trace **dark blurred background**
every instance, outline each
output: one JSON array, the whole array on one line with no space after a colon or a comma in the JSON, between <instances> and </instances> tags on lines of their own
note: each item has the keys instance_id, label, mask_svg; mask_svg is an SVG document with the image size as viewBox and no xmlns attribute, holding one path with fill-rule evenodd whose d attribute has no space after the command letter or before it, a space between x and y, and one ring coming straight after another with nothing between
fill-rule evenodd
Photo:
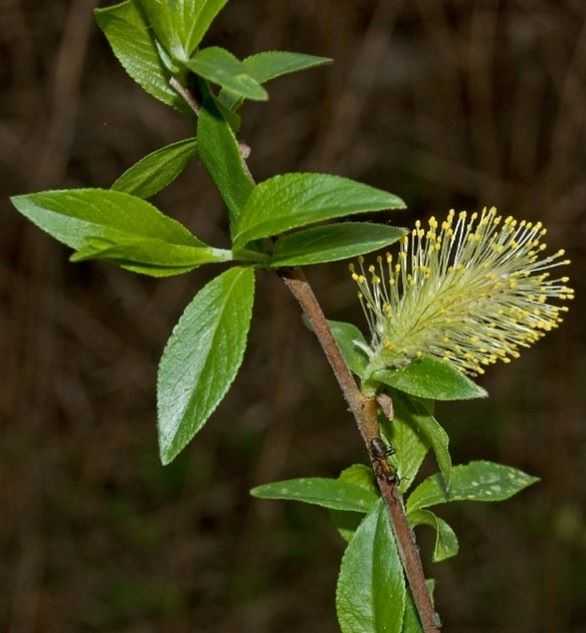
<instances>
[{"instance_id":1,"label":"dark blurred background","mask_svg":"<svg viewBox=\"0 0 586 633\"><path fill-rule=\"evenodd\" d=\"M246 491L255 484L299 475L333 476L350 463L365 460L358 438L329 370L289 295L273 276L261 276L249 351L235 387L203 432L175 464L163 470L157 456L154 395L156 365L167 336L186 303L214 271L209 269L160 283L101 264L69 265L68 252L17 215L6 199L11 194L55 187L108 186L122 171L145 153L190 134L190 124L145 94L121 71L93 22L94 1L0 0L0 245L0 352L4 363L0 391L0 632L217 633L334 633L334 583L343 546L326 512L312 507L253 501ZM439 509L461 536L461 556L441 565L425 564L437 583L438 606L450 633L585 633L586 627L586 457L584 329L580 314L584 293L586 209L586 3L582 0L318 0L233 0L210 32L208 42L229 47L241 56L264 49L294 50L334 57L336 65L274 82L269 103L249 105L242 138L254 147L250 163L259 180L280 171L319 170L344 174L397 193L410 204L401 221L494 204L507 214L547 223L552 247L570 251L578 299L564 326L512 365L494 367L482 382L492 394L490 401L441 407L438 417L450 431L455 462L487 457L542 476L542 483L503 505L462 504ZM214 245L227 243L221 203L200 166L195 165L156 202ZM363 323L344 264L308 271L329 316ZM421 532L425 558L430 561L431 534Z\"/></svg>"}]
</instances>

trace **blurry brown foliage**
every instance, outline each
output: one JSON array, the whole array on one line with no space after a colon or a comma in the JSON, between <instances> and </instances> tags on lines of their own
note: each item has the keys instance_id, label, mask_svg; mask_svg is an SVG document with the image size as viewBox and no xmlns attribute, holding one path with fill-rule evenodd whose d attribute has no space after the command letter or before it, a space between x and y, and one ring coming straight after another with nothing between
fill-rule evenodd
<instances>
[{"instance_id":1,"label":"blurry brown foliage","mask_svg":"<svg viewBox=\"0 0 586 633\"><path fill-rule=\"evenodd\" d=\"M336 631L332 592L342 545L323 510L250 500L246 491L254 484L291 476L336 474L342 467L365 456L330 372L286 291L268 275L261 280L250 349L232 394L177 464L162 470L157 457L154 399L155 365L169 331L186 303L209 276L208 270L159 283L100 264L69 265L67 251L19 217L6 200L10 194L48 188L106 186L143 154L190 134L190 124L142 93L121 71L92 20L93 1L0 0L0 188L2 261L0 271L2 385L0 389L0 632L218 633L327 633ZM428 570L438 581L437 599L449 633L584 633L586 629L586 514L585 335L583 326L586 214L586 3L582 0L266 0L232 0L208 38L243 55L264 49L288 49L334 57L335 66L273 83L270 103L249 106L242 138L253 145L252 168L260 179L281 171L316 169L352 176L404 196L411 210L402 220L494 203L505 213L547 223L553 247L566 247L574 261L572 275L578 298L565 326L511 366L494 368L483 382L493 396L488 402L443 407L438 415L451 432L457 462L483 457L514 465L543 477L543 483L505 505L448 507L443 511L462 538L460 558ZM203 171L195 164L157 203L211 242L225 245L225 222L220 202ZM309 271L329 316L361 322L353 287L342 264Z\"/></svg>"}]
</instances>

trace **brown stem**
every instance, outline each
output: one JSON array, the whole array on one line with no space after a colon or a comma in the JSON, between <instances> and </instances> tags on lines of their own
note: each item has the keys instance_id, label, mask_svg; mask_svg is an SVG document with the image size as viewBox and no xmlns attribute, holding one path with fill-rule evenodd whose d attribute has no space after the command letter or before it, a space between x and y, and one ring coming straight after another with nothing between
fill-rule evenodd
<instances>
[{"instance_id":1,"label":"brown stem","mask_svg":"<svg viewBox=\"0 0 586 633\"><path fill-rule=\"evenodd\" d=\"M302 271L298 269L284 269L279 272L282 280L300 305L314 332L334 373L353 415L370 457L379 488L388 508L401 559L419 616L425 633L439 633L436 614L426 584L421 558L404 510L402 498L396 484L396 480L385 459L381 459L372 448L372 441L379 439L378 405L376 399L365 397L361 392L344 359L333 336L325 316L311 286Z\"/></svg>"},{"instance_id":2,"label":"brown stem","mask_svg":"<svg viewBox=\"0 0 586 633\"><path fill-rule=\"evenodd\" d=\"M369 455L379 488L388 508L402 563L422 626L425 633L439 633L436 614L425 581L424 572L418 548L405 514L402 497L396 485L396 479L385 458L380 456L373 448L373 440L380 439L378 417L378 403L388 418L393 416L392 400L387 396L379 397L379 404L375 398L367 398L361 392L338 347L325 316L312 288L301 269L280 269L279 275L289 290L299 303L303 312L308 319L341 388L345 399L353 414ZM199 116L199 105L194 95L174 78L169 83L192 109L195 115ZM245 160L248 146L239 145Z\"/></svg>"}]
</instances>

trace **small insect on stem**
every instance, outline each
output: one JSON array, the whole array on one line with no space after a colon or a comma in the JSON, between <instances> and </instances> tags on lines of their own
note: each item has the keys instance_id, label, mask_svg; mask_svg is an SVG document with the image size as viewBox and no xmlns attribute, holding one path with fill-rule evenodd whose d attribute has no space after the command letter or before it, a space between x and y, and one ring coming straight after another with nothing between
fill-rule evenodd
<instances>
[{"instance_id":1,"label":"small insect on stem","mask_svg":"<svg viewBox=\"0 0 586 633\"><path fill-rule=\"evenodd\" d=\"M395 450L392 446L388 444L379 436L374 438L370 442L370 449L373 457L380 460L384 460L385 458L395 454Z\"/></svg>"},{"instance_id":2,"label":"small insect on stem","mask_svg":"<svg viewBox=\"0 0 586 633\"><path fill-rule=\"evenodd\" d=\"M369 446L373 462L373 469L376 477L380 480L384 480L390 484L400 484L400 479L396 471L390 468L386 458L396 453L395 449L384 441L380 436L371 439Z\"/></svg>"}]
</instances>

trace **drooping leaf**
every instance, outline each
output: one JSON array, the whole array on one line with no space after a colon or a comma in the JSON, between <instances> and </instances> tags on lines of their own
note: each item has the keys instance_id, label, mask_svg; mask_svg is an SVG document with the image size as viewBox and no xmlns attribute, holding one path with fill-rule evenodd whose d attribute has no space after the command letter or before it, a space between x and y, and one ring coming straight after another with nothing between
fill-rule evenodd
<instances>
[{"instance_id":1,"label":"drooping leaf","mask_svg":"<svg viewBox=\"0 0 586 633\"><path fill-rule=\"evenodd\" d=\"M248 74L245 65L228 51L219 47L210 47L200 51L185 64L192 72L240 97L258 101L264 101L268 99L268 93L255 79Z\"/></svg>"},{"instance_id":2,"label":"drooping leaf","mask_svg":"<svg viewBox=\"0 0 586 633\"><path fill-rule=\"evenodd\" d=\"M336 510L341 510L355 512L367 512L371 509L378 498L376 493L360 486L340 479L316 478L305 478L271 483L254 488L251 492L253 496L264 499L294 500Z\"/></svg>"},{"instance_id":3,"label":"drooping leaf","mask_svg":"<svg viewBox=\"0 0 586 633\"><path fill-rule=\"evenodd\" d=\"M202 427L224 397L236 376L244 355L251 318L254 293L254 274L251 269L235 267L220 275L201 290L184 312L167 344L159 366L157 395L159 440L161 459L164 464L170 463L185 447Z\"/></svg>"},{"instance_id":4,"label":"drooping leaf","mask_svg":"<svg viewBox=\"0 0 586 633\"><path fill-rule=\"evenodd\" d=\"M76 250L87 246L88 240L104 240L116 245L141 238L157 240L181 246L210 248L194 236L183 225L158 211L153 205L137 197L117 191L94 189L80 189L43 192L13 197L12 202L17 209L31 221L56 239Z\"/></svg>"},{"instance_id":5,"label":"drooping leaf","mask_svg":"<svg viewBox=\"0 0 586 633\"><path fill-rule=\"evenodd\" d=\"M96 20L109 42L114 54L128 74L149 94L166 104L181 110L186 110L183 101L169 85L170 74L162 62L154 39L143 16L140 11L131 0L127 0L119 4L96 10Z\"/></svg>"},{"instance_id":6,"label":"drooping leaf","mask_svg":"<svg viewBox=\"0 0 586 633\"><path fill-rule=\"evenodd\" d=\"M277 241L271 263L271 267L301 266L338 261L364 255L385 248L399 240L405 233L404 229L372 223L345 222L338 224L314 227L289 235L284 236Z\"/></svg>"},{"instance_id":7,"label":"drooping leaf","mask_svg":"<svg viewBox=\"0 0 586 633\"><path fill-rule=\"evenodd\" d=\"M111 189L134 195L144 199L148 199L166 188L183 172L191 160L197 155L197 143L195 139L189 138L172 144L157 150L146 156L131 167L114 182Z\"/></svg>"},{"instance_id":8,"label":"drooping leaf","mask_svg":"<svg viewBox=\"0 0 586 633\"><path fill-rule=\"evenodd\" d=\"M403 494L412 484L429 450L429 444L423 435L419 426L414 419L416 412L409 397L399 392L393 392L394 417L392 421L384 420L381 427L384 436L393 447L396 452L392 459L400 477L400 490Z\"/></svg>"},{"instance_id":9,"label":"drooping leaf","mask_svg":"<svg viewBox=\"0 0 586 633\"><path fill-rule=\"evenodd\" d=\"M437 474L428 478L419 485L410 496L407 503L407 510L409 514L421 509L444 503L459 501L471 501L494 502L506 500L518 493L539 480L516 469L506 466L486 461L476 461L468 464L455 466L452 470L450 489L447 491L442 477Z\"/></svg>"},{"instance_id":10,"label":"drooping leaf","mask_svg":"<svg viewBox=\"0 0 586 633\"><path fill-rule=\"evenodd\" d=\"M247 72L251 76L259 83L263 84L284 75L316 67L331 62L332 59L303 54L280 51L265 51L246 58L243 62ZM236 109L244 100L239 96L223 90L219 98L229 109Z\"/></svg>"},{"instance_id":11,"label":"drooping leaf","mask_svg":"<svg viewBox=\"0 0 586 633\"><path fill-rule=\"evenodd\" d=\"M274 177L256 186L249 198L237 222L234 237L234 248L240 248L250 241L280 234L295 228L353 214L404 208L404 203L396 196L351 180L332 175L293 173Z\"/></svg>"},{"instance_id":12,"label":"drooping leaf","mask_svg":"<svg viewBox=\"0 0 586 633\"><path fill-rule=\"evenodd\" d=\"M335 321L328 321L332 333L348 366L356 375L361 376L365 370L368 363L368 359L365 350L368 346L363 334L357 327L350 323Z\"/></svg>"},{"instance_id":13,"label":"drooping leaf","mask_svg":"<svg viewBox=\"0 0 586 633\"><path fill-rule=\"evenodd\" d=\"M198 149L200 157L211 177L218 188L223 199L229 211L232 226L244 207L254 188L254 182L239 149L239 145L233 131L221 112L211 94L206 92L203 102L203 107L200 112L197 133Z\"/></svg>"},{"instance_id":14,"label":"drooping leaf","mask_svg":"<svg viewBox=\"0 0 586 633\"><path fill-rule=\"evenodd\" d=\"M137 0L141 6L158 39L172 57L180 61L187 61L191 55L199 45L214 19L228 0Z\"/></svg>"},{"instance_id":15,"label":"drooping leaf","mask_svg":"<svg viewBox=\"0 0 586 633\"><path fill-rule=\"evenodd\" d=\"M232 252L205 246L189 246L173 244L161 240L140 238L134 239L119 239L116 243L109 240L99 239L88 239L83 247L78 250L70 259L73 262L80 262L94 259L114 262L128 270L154 277L168 277L185 273L203 264L228 262L232 260Z\"/></svg>"},{"instance_id":16,"label":"drooping leaf","mask_svg":"<svg viewBox=\"0 0 586 633\"><path fill-rule=\"evenodd\" d=\"M426 525L435 529L436 533L436 537L433 558L434 563L441 562L457 555L459 550L459 545L458 538L449 524L429 510L419 510L409 514L409 522L412 528L422 525Z\"/></svg>"},{"instance_id":17,"label":"drooping leaf","mask_svg":"<svg viewBox=\"0 0 586 633\"><path fill-rule=\"evenodd\" d=\"M401 391L420 398L443 401L462 400L487 397L487 392L471 380L450 363L430 356L426 356L415 360L405 367L394 371L388 370L377 371L373 374L372 379Z\"/></svg>"},{"instance_id":18,"label":"drooping leaf","mask_svg":"<svg viewBox=\"0 0 586 633\"><path fill-rule=\"evenodd\" d=\"M406 591L403 573L387 510L382 500L380 500L360 525L347 548L343 558L337 587L336 600L338 619L342 633L401 633L405 605Z\"/></svg>"}]
</instances>

